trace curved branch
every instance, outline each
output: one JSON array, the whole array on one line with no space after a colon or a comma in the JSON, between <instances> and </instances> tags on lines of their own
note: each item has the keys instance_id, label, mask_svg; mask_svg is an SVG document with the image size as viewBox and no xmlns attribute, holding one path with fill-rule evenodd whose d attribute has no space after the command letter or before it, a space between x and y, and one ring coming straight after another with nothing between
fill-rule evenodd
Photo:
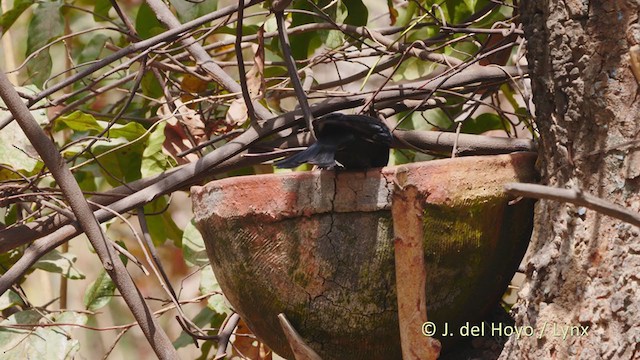
<instances>
[{"instance_id":1,"label":"curved branch","mask_svg":"<svg viewBox=\"0 0 640 360\"><path fill-rule=\"evenodd\" d=\"M85 199L79 186L58 150L38 124L9 81L4 72L0 71L0 95L22 129L52 174L68 201L82 229L86 234L100 259L105 269L115 283L157 356L162 359L177 359L177 354L169 338L152 315L150 310L112 245L108 242L98 222ZM1 295L9 288L0 288Z\"/></svg>"}]
</instances>

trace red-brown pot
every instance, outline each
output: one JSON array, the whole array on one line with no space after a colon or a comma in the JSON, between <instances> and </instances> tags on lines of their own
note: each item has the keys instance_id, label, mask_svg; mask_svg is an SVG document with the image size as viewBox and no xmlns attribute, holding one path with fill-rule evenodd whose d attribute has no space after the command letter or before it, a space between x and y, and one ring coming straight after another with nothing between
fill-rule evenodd
<instances>
[{"instance_id":1,"label":"red-brown pot","mask_svg":"<svg viewBox=\"0 0 640 360\"><path fill-rule=\"evenodd\" d=\"M534 182L537 175L534 169L535 154L517 153L507 155L468 157L424 162L359 172L318 171L226 178L192 189L196 223L203 235L211 264L222 289L230 302L256 335L281 356L293 358L276 317L283 312L309 345L325 360L340 359L401 359L395 287L393 231L390 207L397 175L402 177L403 186L414 185L424 198L424 241L427 278L426 290L429 321L455 329L466 322L477 321L501 297L522 257L532 231L533 201L523 199L515 201L503 192L503 185L508 182Z\"/></svg>"}]
</instances>

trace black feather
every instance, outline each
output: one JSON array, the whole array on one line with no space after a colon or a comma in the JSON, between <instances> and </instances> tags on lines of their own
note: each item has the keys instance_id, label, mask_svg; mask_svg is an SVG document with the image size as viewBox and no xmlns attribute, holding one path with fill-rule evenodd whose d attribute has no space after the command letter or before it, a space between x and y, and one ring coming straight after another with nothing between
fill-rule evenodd
<instances>
[{"instance_id":1,"label":"black feather","mask_svg":"<svg viewBox=\"0 0 640 360\"><path fill-rule=\"evenodd\" d=\"M365 169L386 166L389 156L389 148L392 138L390 131L384 124L375 118L363 115L346 115L338 113L333 113L317 120L314 125L318 141L305 150L288 158L276 162L275 165L280 168L294 168L304 163L316 165L322 168L333 168L337 163L345 169Z\"/></svg>"}]
</instances>

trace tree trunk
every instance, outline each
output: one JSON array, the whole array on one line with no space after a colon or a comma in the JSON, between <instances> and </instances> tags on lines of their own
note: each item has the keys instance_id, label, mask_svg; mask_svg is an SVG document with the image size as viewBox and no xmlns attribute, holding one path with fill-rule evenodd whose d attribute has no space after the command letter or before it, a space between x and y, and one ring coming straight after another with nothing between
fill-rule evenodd
<instances>
[{"instance_id":1,"label":"tree trunk","mask_svg":"<svg viewBox=\"0 0 640 360\"><path fill-rule=\"evenodd\" d=\"M638 84L631 67L630 48L640 42L640 27L637 23L640 3L636 1L523 0L522 19L528 44L528 53L536 115L541 139L539 160L543 183L551 186L580 189L636 211L640 209L640 143L621 145L627 142L640 139ZM540 201L537 205L534 233L525 264L527 279L520 293L521 299L515 308L517 326L532 326L536 331L534 336L511 337L501 354L502 359L600 358L615 359L640 359L640 232L638 228L590 210L552 201ZM563 339L563 329L568 331Z\"/></svg>"}]
</instances>

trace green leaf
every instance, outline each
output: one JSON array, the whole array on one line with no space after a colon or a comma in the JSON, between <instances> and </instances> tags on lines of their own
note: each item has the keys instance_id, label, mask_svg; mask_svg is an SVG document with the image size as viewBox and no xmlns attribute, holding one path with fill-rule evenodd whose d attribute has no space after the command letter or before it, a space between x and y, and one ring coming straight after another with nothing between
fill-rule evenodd
<instances>
[{"instance_id":1,"label":"green leaf","mask_svg":"<svg viewBox=\"0 0 640 360\"><path fill-rule=\"evenodd\" d=\"M97 191L97 186L95 177L93 172L87 171L75 171L73 174L78 184L83 191Z\"/></svg>"},{"instance_id":2,"label":"green leaf","mask_svg":"<svg viewBox=\"0 0 640 360\"><path fill-rule=\"evenodd\" d=\"M119 186L123 183L135 181L141 178L141 174L140 170L144 148L144 141L130 142L123 138L112 139L108 142L104 141L97 142L93 149L93 155L101 155L98 159L101 165L100 171L104 176L105 180L112 186Z\"/></svg>"},{"instance_id":3,"label":"green leaf","mask_svg":"<svg viewBox=\"0 0 640 360\"><path fill-rule=\"evenodd\" d=\"M105 47L105 45L110 38L103 34L95 34L87 44L83 46L82 50L76 60L77 64L82 64L90 62L100 58L100 54Z\"/></svg>"},{"instance_id":4,"label":"green leaf","mask_svg":"<svg viewBox=\"0 0 640 360\"><path fill-rule=\"evenodd\" d=\"M143 76L141 83L141 87L143 94L149 97L154 98L159 98L163 96L163 91L161 86L157 79L152 72L146 72Z\"/></svg>"},{"instance_id":5,"label":"green leaf","mask_svg":"<svg viewBox=\"0 0 640 360\"><path fill-rule=\"evenodd\" d=\"M40 258L34 265L34 267L48 272L58 273L67 278L72 279L84 279L85 275L80 272L80 270L75 267L75 263L78 257L70 253L62 253L54 249Z\"/></svg>"},{"instance_id":6,"label":"green leaf","mask_svg":"<svg viewBox=\"0 0 640 360\"><path fill-rule=\"evenodd\" d=\"M401 124L399 128L410 130L435 130L433 129L443 130L450 129L453 124L447 115L443 110L437 108L425 111L421 113L417 112L412 113L410 117Z\"/></svg>"},{"instance_id":7,"label":"green leaf","mask_svg":"<svg viewBox=\"0 0 640 360\"><path fill-rule=\"evenodd\" d=\"M100 133L107 127L109 123L105 121L97 121L92 115L84 113L80 111L76 111L68 115L64 116L57 119L54 125L54 130L59 131L66 128L76 131L87 132L92 135ZM143 126L138 123L132 122L124 124L113 124L105 135L109 138L123 138L130 141L138 140L141 141L141 137L145 134L146 131Z\"/></svg>"},{"instance_id":8,"label":"green leaf","mask_svg":"<svg viewBox=\"0 0 640 360\"><path fill-rule=\"evenodd\" d=\"M175 161L169 156L162 151L164 142L166 138L164 132L166 126L166 122L160 122L150 134L148 140L147 147L144 149L141 167L141 176L146 177L158 174L167 170L176 165Z\"/></svg>"},{"instance_id":9,"label":"green leaf","mask_svg":"<svg viewBox=\"0 0 640 360\"><path fill-rule=\"evenodd\" d=\"M184 23L190 21L214 11L217 10L218 0L205 0L196 2L187 0L170 0L171 5L176 9L177 16L181 23Z\"/></svg>"},{"instance_id":10,"label":"green leaf","mask_svg":"<svg viewBox=\"0 0 640 360\"><path fill-rule=\"evenodd\" d=\"M200 311L192 320L193 323L200 327L205 327L208 325L212 327L219 327L225 319L225 315L218 314L213 311L207 307L203 307ZM173 342L173 346L177 349L193 344L193 339L190 335L183 331L177 339Z\"/></svg>"},{"instance_id":11,"label":"green leaf","mask_svg":"<svg viewBox=\"0 0 640 360\"><path fill-rule=\"evenodd\" d=\"M389 12L394 11L398 14L397 16L396 23L393 25L404 27L408 25L414 18L414 16L418 8L417 3L412 1L408 2L407 7L400 7L399 10L393 7L393 2L389 1L388 6Z\"/></svg>"},{"instance_id":12,"label":"green leaf","mask_svg":"<svg viewBox=\"0 0 640 360\"><path fill-rule=\"evenodd\" d=\"M202 294L206 294L210 293L215 292L221 293L222 291L212 270L211 265L208 265L202 268L201 274L201 278L200 285L199 289ZM220 293L209 296L207 306L214 311L219 314L228 314L231 310L224 297Z\"/></svg>"},{"instance_id":13,"label":"green leaf","mask_svg":"<svg viewBox=\"0 0 640 360\"><path fill-rule=\"evenodd\" d=\"M5 273L7 269L11 268L22 256L22 251L19 249L13 249L6 252L0 254L0 274ZM15 223L16 219L16 206L11 206L9 213L5 215L5 223L10 224Z\"/></svg>"},{"instance_id":14,"label":"green leaf","mask_svg":"<svg viewBox=\"0 0 640 360\"><path fill-rule=\"evenodd\" d=\"M104 269L101 270L98 276L89 286L85 292L83 302L85 309L92 311L96 311L108 304L113 297L115 292L116 286Z\"/></svg>"},{"instance_id":15,"label":"green leaf","mask_svg":"<svg viewBox=\"0 0 640 360\"><path fill-rule=\"evenodd\" d=\"M464 122L461 128L461 132L471 134L480 134L491 130L509 130L508 122L503 120L499 115L491 113L485 113L473 118L469 119Z\"/></svg>"},{"instance_id":16,"label":"green leaf","mask_svg":"<svg viewBox=\"0 0 640 360\"><path fill-rule=\"evenodd\" d=\"M424 77L432 72L439 65L429 61L424 61L414 57L412 57L402 62L397 71L392 78L394 81L409 80L409 81L418 79Z\"/></svg>"},{"instance_id":17,"label":"green leaf","mask_svg":"<svg viewBox=\"0 0 640 360\"><path fill-rule=\"evenodd\" d=\"M402 149L392 149L390 153L390 166L394 166L409 163L414 162L415 156L415 151L406 150Z\"/></svg>"},{"instance_id":18,"label":"green leaf","mask_svg":"<svg viewBox=\"0 0 640 360\"><path fill-rule=\"evenodd\" d=\"M15 121L8 124L0 133L0 164L6 165L15 170L31 173L35 170L40 168L44 165L39 159L37 153L24 133L18 124ZM16 173L0 167L0 180L3 180L20 177Z\"/></svg>"},{"instance_id":19,"label":"green leaf","mask_svg":"<svg viewBox=\"0 0 640 360\"><path fill-rule=\"evenodd\" d=\"M93 12L95 13L94 17L94 21L98 22L101 21L106 21L101 17L108 18L109 18L109 12L112 7L112 4L110 0L95 0L95 3ZM98 15L100 16L95 16Z\"/></svg>"},{"instance_id":20,"label":"green leaf","mask_svg":"<svg viewBox=\"0 0 640 360\"><path fill-rule=\"evenodd\" d=\"M182 240L182 246L183 256L188 266L200 266L208 264L209 260L206 251L203 238L201 234L196 227L194 222L192 219L185 227Z\"/></svg>"},{"instance_id":21,"label":"green leaf","mask_svg":"<svg viewBox=\"0 0 640 360\"><path fill-rule=\"evenodd\" d=\"M24 305L23 301L22 300L18 294L14 291L10 289L0 296L0 310L4 310L14 306L20 306Z\"/></svg>"},{"instance_id":22,"label":"green leaf","mask_svg":"<svg viewBox=\"0 0 640 360\"><path fill-rule=\"evenodd\" d=\"M43 163L39 160L39 156L20 127L17 122L13 121L6 126L0 133L0 164L4 164L13 169L28 174L39 170L43 167ZM32 110L31 113L39 124L43 124L48 121L46 113L43 108L38 110ZM20 177L13 172L4 168L0 168L0 180L5 180ZM27 87L20 87L15 89L26 93L34 94L40 91L32 85ZM10 113L0 109L0 116L3 117ZM4 109L5 105L4 102L0 98L0 104ZM42 101L36 105L42 105Z\"/></svg>"},{"instance_id":23,"label":"green leaf","mask_svg":"<svg viewBox=\"0 0 640 360\"><path fill-rule=\"evenodd\" d=\"M75 111L68 115L59 117L54 124L54 131L60 131L66 128L76 131L87 132L94 134L100 132L104 129L92 115L86 114L80 111Z\"/></svg>"},{"instance_id":24,"label":"green leaf","mask_svg":"<svg viewBox=\"0 0 640 360\"><path fill-rule=\"evenodd\" d=\"M35 8L28 28L27 49L26 54L30 55L42 47L63 34L64 28L64 21L62 17L61 10L62 3L58 1L53 2L42 2ZM41 89L44 83L50 76L52 65L52 61L49 52L49 47L40 52L27 63L27 69L33 83Z\"/></svg>"},{"instance_id":25,"label":"green leaf","mask_svg":"<svg viewBox=\"0 0 640 360\"><path fill-rule=\"evenodd\" d=\"M123 138L131 141L137 140L141 143L146 132L145 128L141 124L134 122L130 122L125 124L116 124L112 125L106 135L110 138ZM106 127L107 123L105 122L102 124Z\"/></svg>"},{"instance_id":26,"label":"green leaf","mask_svg":"<svg viewBox=\"0 0 640 360\"><path fill-rule=\"evenodd\" d=\"M27 10L31 5L35 3L35 0L14 0L13 4L13 8L7 11L0 16L0 31L2 35L7 32L13 24L25 10Z\"/></svg>"},{"instance_id":27,"label":"green leaf","mask_svg":"<svg viewBox=\"0 0 640 360\"><path fill-rule=\"evenodd\" d=\"M467 7L470 11L475 11L478 0L464 0L464 2Z\"/></svg>"},{"instance_id":28,"label":"green leaf","mask_svg":"<svg viewBox=\"0 0 640 360\"><path fill-rule=\"evenodd\" d=\"M308 55L317 49L323 42L321 38L327 32L319 31L314 32L307 32L290 36L291 49L292 55L296 60L306 59ZM291 27L299 26L304 24L317 23L319 18L308 14L295 12L292 15ZM295 0L292 8L314 12L314 8L305 0ZM330 2L327 0L320 0L317 6L322 7L326 6Z\"/></svg>"},{"instance_id":29,"label":"green leaf","mask_svg":"<svg viewBox=\"0 0 640 360\"><path fill-rule=\"evenodd\" d=\"M163 244L168 240L173 242L178 247L182 247L181 240L182 242L183 232L174 222L169 211L167 211L167 202L166 197L161 197L144 206L144 210L145 214L154 214L152 215L146 215L146 219L150 234L154 244L158 246Z\"/></svg>"},{"instance_id":30,"label":"green leaf","mask_svg":"<svg viewBox=\"0 0 640 360\"><path fill-rule=\"evenodd\" d=\"M258 30L259 30L260 26L256 25L243 25L243 34L244 36L257 34ZM223 34L236 35L237 31L236 27L224 26L216 30L216 33ZM270 24L275 24L274 19L276 19L272 17L265 22L265 24L269 23ZM271 31L277 31L277 28L276 28Z\"/></svg>"},{"instance_id":31,"label":"green leaf","mask_svg":"<svg viewBox=\"0 0 640 360\"><path fill-rule=\"evenodd\" d=\"M78 340L72 338L70 332L72 326L53 326L21 329L2 327L19 324L37 324L42 317L34 310L29 310L14 314L0 324L0 352L3 360L33 359L38 360L61 359L73 359L80 347ZM87 320L87 315L69 312L47 315L47 323L64 323L84 325Z\"/></svg>"},{"instance_id":32,"label":"green leaf","mask_svg":"<svg viewBox=\"0 0 640 360\"><path fill-rule=\"evenodd\" d=\"M344 21L344 23L356 26L363 26L367 25L368 19L368 9L361 0L347 0L342 3L347 7L348 15Z\"/></svg>"},{"instance_id":33,"label":"green leaf","mask_svg":"<svg viewBox=\"0 0 640 360\"><path fill-rule=\"evenodd\" d=\"M144 39L146 39L159 34L165 31L163 27L156 17L156 16L152 9L144 2L140 7L137 14L135 28L139 35Z\"/></svg>"}]
</instances>

